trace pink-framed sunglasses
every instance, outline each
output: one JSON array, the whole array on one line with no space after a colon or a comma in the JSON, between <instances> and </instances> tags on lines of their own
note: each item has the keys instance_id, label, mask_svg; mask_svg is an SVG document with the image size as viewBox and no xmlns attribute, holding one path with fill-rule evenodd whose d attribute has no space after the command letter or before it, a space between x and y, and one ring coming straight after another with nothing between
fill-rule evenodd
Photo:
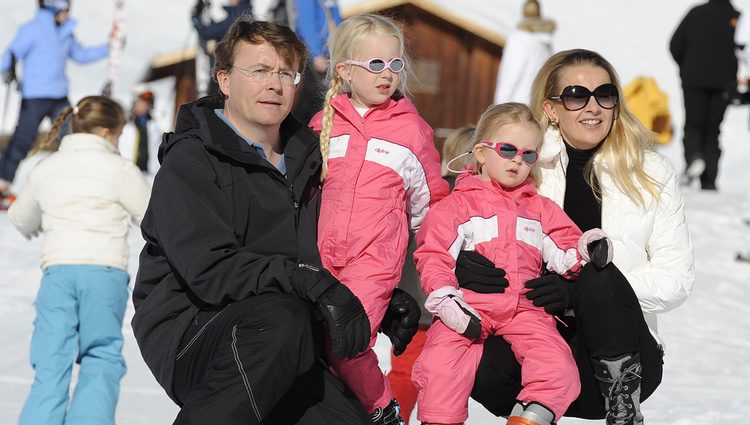
<instances>
[{"instance_id":1,"label":"pink-framed sunglasses","mask_svg":"<svg viewBox=\"0 0 750 425\"><path fill-rule=\"evenodd\" d=\"M364 68L373 73L382 73L386 68L391 70L392 72L397 73L401 72L405 68L405 63L403 59L399 57L397 57L387 61L381 58L372 58L366 61L362 61L348 60L343 63L347 64L354 65Z\"/></svg>"},{"instance_id":2,"label":"pink-framed sunglasses","mask_svg":"<svg viewBox=\"0 0 750 425\"><path fill-rule=\"evenodd\" d=\"M479 143L488 147L489 147L495 151L503 158L508 159L512 159L519 155L521 155L522 160L529 165L533 165L538 159L539 155L536 150L528 149L521 151L514 144L507 142L481 141Z\"/></svg>"}]
</instances>

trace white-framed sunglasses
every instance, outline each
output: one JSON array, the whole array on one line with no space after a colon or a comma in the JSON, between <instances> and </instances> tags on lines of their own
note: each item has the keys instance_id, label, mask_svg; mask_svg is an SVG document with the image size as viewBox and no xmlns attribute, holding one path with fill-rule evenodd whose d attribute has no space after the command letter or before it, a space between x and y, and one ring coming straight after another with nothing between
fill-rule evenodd
<instances>
[{"instance_id":1,"label":"white-framed sunglasses","mask_svg":"<svg viewBox=\"0 0 750 425\"><path fill-rule=\"evenodd\" d=\"M373 73L381 73L386 69L390 69L392 72L397 73L401 72L405 68L405 63L403 59L399 57L397 57L387 61L381 58L372 58L366 61L362 61L348 60L343 63L347 64L354 65L364 68Z\"/></svg>"}]
</instances>

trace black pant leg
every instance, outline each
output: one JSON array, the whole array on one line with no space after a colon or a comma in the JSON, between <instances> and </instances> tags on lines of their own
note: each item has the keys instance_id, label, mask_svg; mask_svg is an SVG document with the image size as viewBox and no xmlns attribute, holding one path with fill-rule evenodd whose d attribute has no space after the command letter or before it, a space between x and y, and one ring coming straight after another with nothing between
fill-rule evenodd
<instances>
[{"instance_id":1,"label":"black pant leg","mask_svg":"<svg viewBox=\"0 0 750 425\"><path fill-rule=\"evenodd\" d=\"M646 400L660 384L662 375L662 352L646 323L636 295L626 278L613 263L601 270L597 270L593 265L587 265L582 271L577 282L581 292L580 301L574 309L576 316L576 333L569 341L578 366L581 383L581 393L567 411L565 416L571 416L592 419L604 418L604 402L591 366L591 359L612 358L625 354L640 353L642 366L641 401Z\"/></svg>"},{"instance_id":2,"label":"black pant leg","mask_svg":"<svg viewBox=\"0 0 750 425\"><path fill-rule=\"evenodd\" d=\"M295 380L290 389L274 408L268 418L263 421L263 425L330 425L334 424L371 425L371 419L357 398L340 380L333 376L322 362L315 362L309 370Z\"/></svg>"},{"instance_id":3,"label":"black pant leg","mask_svg":"<svg viewBox=\"0 0 750 425\"><path fill-rule=\"evenodd\" d=\"M294 296L285 294L263 294L230 305L207 321L182 347L175 364L174 390L177 397L183 404L174 424L220 423L225 424L259 424L285 395L297 378L310 369L314 362L314 355L310 304Z\"/></svg>"},{"instance_id":4,"label":"black pant leg","mask_svg":"<svg viewBox=\"0 0 750 425\"><path fill-rule=\"evenodd\" d=\"M702 154L706 164L705 172L700 177L702 187L707 188L715 187L715 181L717 177L721 152L719 137L720 137L720 126L723 121L728 103L728 96L725 90L711 90L708 99L708 103L706 123L702 149Z\"/></svg>"},{"instance_id":5,"label":"black pant leg","mask_svg":"<svg viewBox=\"0 0 750 425\"><path fill-rule=\"evenodd\" d=\"M522 388L521 383L521 367L512 351L510 344L501 336L490 336L485 342L482 356L477 371L471 397L482 405L495 416L507 416L516 403L516 399Z\"/></svg>"},{"instance_id":6,"label":"black pant leg","mask_svg":"<svg viewBox=\"0 0 750 425\"><path fill-rule=\"evenodd\" d=\"M702 158L705 131L707 123L709 97L706 91L701 88L683 87L683 92L685 111L685 118L683 139L684 155L686 166L690 164L694 159Z\"/></svg>"},{"instance_id":7,"label":"black pant leg","mask_svg":"<svg viewBox=\"0 0 750 425\"><path fill-rule=\"evenodd\" d=\"M37 138L38 128L45 117L50 114L50 107L54 101L53 99L22 99L21 106L17 125L13 134L2 157L0 164L0 178L12 182L19 164L25 157Z\"/></svg>"}]
</instances>

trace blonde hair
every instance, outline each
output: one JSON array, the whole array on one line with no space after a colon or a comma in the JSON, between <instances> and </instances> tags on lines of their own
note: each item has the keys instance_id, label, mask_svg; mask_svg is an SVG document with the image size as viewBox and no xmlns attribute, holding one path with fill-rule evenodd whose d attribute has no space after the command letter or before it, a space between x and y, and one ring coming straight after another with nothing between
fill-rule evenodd
<instances>
[{"instance_id":1,"label":"blonde hair","mask_svg":"<svg viewBox=\"0 0 750 425\"><path fill-rule=\"evenodd\" d=\"M61 111L55 119L49 132L45 138L40 139L30 152L29 156L41 151L58 151L62 128L71 116L72 133L93 133L94 128L102 128L113 130L122 128L126 122L126 116L124 110L120 104L108 97L102 96L90 96L82 98L74 107L68 107Z\"/></svg>"},{"instance_id":2,"label":"blonde hair","mask_svg":"<svg viewBox=\"0 0 750 425\"><path fill-rule=\"evenodd\" d=\"M367 37L374 33L394 36L399 40L400 48L400 56L404 61L405 66L399 75L399 82L395 96L404 96L408 94L406 86L407 77L411 72L410 62L405 52L404 36L399 26L391 19L384 16L372 14L363 14L348 18L339 25L335 33L329 40L330 64L327 77L330 85L325 97L322 119L322 129L320 135L320 146L323 162L321 181L326 179L330 142L330 136L333 124L334 110L331 104L332 99L342 93L351 91L349 84L339 76L336 70L337 65L351 59L354 59L361 50L364 42Z\"/></svg>"},{"instance_id":3,"label":"blonde hair","mask_svg":"<svg viewBox=\"0 0 750 425\"><path fill-rule=\"evenodd\" d=\"M600 147L585 168L584 175L587 183L593 190L596 186L596 170L594 165L601 159L608 164L616 186L636 204L645 207L646 202L639 186L643 188L654 198L658 197L659 184L646 173L643 166L646 151L652 150L651 135L628 109L623 94L619 78L613 66L597 52L581 49L561 51L549 58L539 71L532 86L530 103L534 114L545 132L552 124L543 110L543 104L548 97L559 95L563 88L560 84L560 77L563 70L569 67L586 64L604 69L608 74L613 85L617 86L619 101L614 110L614 116L611 130L602 142ZM599 190L594 190L595 195L601 202Z\"/></svg>"},{"instance_id":4,"label":"blonde hair","mask_svg":"<svg viewBox=\"0 0 750 425\"><path fill-rule=\"evenodd\" d=\"M538 131L538 139L534 149L539 149L542 143L542 131L539 123L534 117L529 107L522 103L510 102L489 106L481 116L478 122L471 141L471 145L475 146L482 141L489 140L498 129L506 125L513 124L526 124L531 126ZM481 165L475 160L476 171L481 174ZM530 173L533 176L537 173Z\"/></svg>"},{"instance_id":5,"label":"blonde hair","mask_svg":"<svg viewBox=\"0 0 750 425\"><path fill-rule=\"evenodd\" d=\"M449 162L456 159L454 170L460 170L470 163L469 155L465 154L471 152L473 145L473 135L476 127L472 126L465 126L456 129L451 132L445 140L442 149L442 156L445 163ZM446 169L446 175L455 175L452 171ZM465 155L463 158L457 159L460 155Z\"/></svg>"}]
</instances>

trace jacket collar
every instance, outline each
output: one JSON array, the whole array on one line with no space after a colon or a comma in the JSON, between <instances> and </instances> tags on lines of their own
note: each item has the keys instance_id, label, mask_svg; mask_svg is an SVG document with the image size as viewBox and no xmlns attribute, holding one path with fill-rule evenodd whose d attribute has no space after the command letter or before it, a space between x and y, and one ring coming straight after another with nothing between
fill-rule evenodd
<instances>
[{"instance_id":1,"label":"jacket collar","mask_svg":"<svg viewBox=\"0 0 750 425\"><path fill-rule=\"evenodd\" d=\"M73 133L62 138L58 151L63 152L70 152L88 150L95 150L104 151L112 153L116 153L117 149L114 145L105 139L97 135L88 133Z\"/></svg>"},{"instance_id":2,"label":"jacket collar","mask_svg":"<svg viewBox=\"0 0 750 425\"><path fill-rule=\"evenodd\" d=\"M363 130L362 125L365 121L370 121L374 120L381 121L386 121L403 114L417 114L416 108L408 98L404 97L392 97L382 104L370 108L364 116L360 116L351 101L348 93L341 93L331 100L332 107L350 123L361 130Z\"/></svg>"},{"instance_id":3,"label":"jacket collar","mask_svg":"<svg viewBox=\"0 0 750 425\"><path fill-rule=\"evenodd\" d=\"M527 178L522 184L513 188L506 188L494 181L483 181L479 175L464 173L457 177L456 185L453 191L460 192L468 192L478 190L489 190L501 196L512 200L517 203L523 199L533 196L537 193L535 185L531 177Z\"/></svg>"},{"instance_id":4,"label":"jacket collar","mask_svg":"<svg viewBox=\"0 0 750 425\"><path fill-rule=\"evenodd\" d=\"M559 131L556 127L550 126L545 132L542 146L539 152L539 163L543 166L554 166L555 161L559 161L564 169L568 167L569 160L567 152L565 148L565 144ZM606 168L606 162L600 155L595 158L595 166Z\"/></svg>"},{"instance_id":5,"label":"jacket collar","mask_svg":"<svg viewBox=\"0 0 750 425\"><path fill-rule=\"evenodd\" d=\"M160 162L173 145L186 136L195 137L202 141L208 151L216 155L245 165L260 166L275 170L274 166L264 159L214 113L214 109L223 108L224 102L222 98L217 96L210 96L182 106L178 114L175 132L167 135L159 151ZM305 163L310 163L309 168L314 171L320 166L321 161L318 146L318 137L310 130L301 124L291 114L281 123L280 132L280 138L285 143L283 150L287 167L287 176L290 181L295 179L301 172Z\"/></svg>"}]
</instances>

